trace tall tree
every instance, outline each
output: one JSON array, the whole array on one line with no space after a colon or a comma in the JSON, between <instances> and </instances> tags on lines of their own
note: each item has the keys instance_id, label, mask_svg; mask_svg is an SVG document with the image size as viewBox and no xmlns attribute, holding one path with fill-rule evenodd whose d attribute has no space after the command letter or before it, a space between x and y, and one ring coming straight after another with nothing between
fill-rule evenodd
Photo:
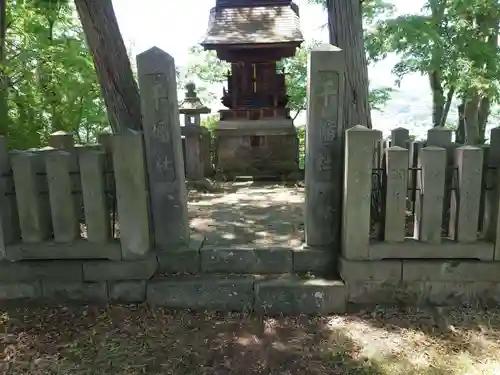
<instances>
[{"instance_id":1,"label":"tall tree","mask_svg":"<svg viewBox=\"0 0 500 375\"><path fill-rule=\"evenodd\" d=\"M328 26L330 43L344 50L346 65L346 86L344 94L344 116L346 129L360 124L370 128L372 127L369 102L369 91L368 68L366 54L364 46L362 10L361 0L326 0L326 4L328 15Z\"/></svg>"},{"instance_id":2,"label":"tall tree","mask_svg":"<svg viewBox=\"0 0 500 375\"><path fill-rule=\"evenodd\" d=\"M370 57L375 61L384 58L390 51L399 54L400 60L394 67L393 71L400 81L407 73L419 73L428 77L432 96L432 126L445 126L454 97L460 98L457 138L457 142L474 144L483 142L486 125L492 101L498 97L498 62L499 54L497 42L500 7L498 0L427 0L422 11L417 14L407 14L393 18L379 19L372 30L368 34L366 40Z\"/></svg>"},{"instance_id":3,"label":"tall tree","mask_svg":"<svg viewBox=\"0 0 500 375\"><path fill-rule=\"evenodd\" d=\"M116 18L111 0L74 0L86 37L88 45L92 54L102 93L107 110L109 121L114 132L120 132L123 128L142 129L141 105L138 86L135 80L122 36Z\"/></svg>"}]
</instances>

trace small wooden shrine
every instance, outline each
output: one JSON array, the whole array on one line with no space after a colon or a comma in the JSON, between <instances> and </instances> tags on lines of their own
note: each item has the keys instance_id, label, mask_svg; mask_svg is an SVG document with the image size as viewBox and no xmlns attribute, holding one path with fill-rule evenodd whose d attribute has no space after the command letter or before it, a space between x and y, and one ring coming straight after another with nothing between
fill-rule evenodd
<instances>
[{"instance_id":1,"label":"small wooden shrine","mask_svg":"<svg viewBox=\"0 0 500 375\"><path fill-rule=\"evenodd\" d=\"M227 87L223 89L222 103L227 109L220 110L220 123L216 132L217 150L217 169L223 172L239 174L285 174L298 170L298 142L296 132L287 105L288 101L285 84L285 72L278 69L277 64L282 58L291 57L303 41L300 25L298 7L290 0L217 0L216 5L211 11L207 34L201 44L206 50L215 50L220 59L231 63L231 69L227 76Z\"/></svg>"}]
</instances>

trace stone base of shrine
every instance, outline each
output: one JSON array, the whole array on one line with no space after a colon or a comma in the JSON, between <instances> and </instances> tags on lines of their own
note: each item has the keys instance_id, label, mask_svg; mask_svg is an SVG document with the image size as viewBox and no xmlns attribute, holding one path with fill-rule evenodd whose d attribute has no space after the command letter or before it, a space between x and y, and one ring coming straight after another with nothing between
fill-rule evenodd
<instances>
[{"instance_id":1,"label":"stone base of shrine","mask_svg":"<svg viewBox=\"0 0 500 375\"><path fill-rule=\"evenodd\" d=\"M298 172L299 151L297 133L292 120L286 119L279 120L231 121L220 121L216 134L217 153L216 158L216 170L221 173L233 175L262 176L288 175L292 173Z\"/></svg>"}]
</instances>

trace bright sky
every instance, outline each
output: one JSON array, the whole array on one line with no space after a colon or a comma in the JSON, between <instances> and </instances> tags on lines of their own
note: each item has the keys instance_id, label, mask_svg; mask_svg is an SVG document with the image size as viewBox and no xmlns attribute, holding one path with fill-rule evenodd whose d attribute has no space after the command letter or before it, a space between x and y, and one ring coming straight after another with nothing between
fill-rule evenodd
<instances>
[{"instance_id":1,"label":"bright sky","mask_svg":"<svg viewBox=\"0 0 500 375\"><path fill-rule=\"evenodd\" d=\"M210 10L215 4L216 0L184 0L180 1L168 0L112 0L120 28L126 44L136 54L156 45L173 56L179 66L184 65L187 59L187 47L197 44L206 30ZM294 0L300 6L301 24L305 39L327 40L327 31L320 26L326 24L326 16L321 6L308 4L308 0ZM394 0L399 12L404 13L418 11L422 6L424 0Z\"/></svg>"}]
</instances>

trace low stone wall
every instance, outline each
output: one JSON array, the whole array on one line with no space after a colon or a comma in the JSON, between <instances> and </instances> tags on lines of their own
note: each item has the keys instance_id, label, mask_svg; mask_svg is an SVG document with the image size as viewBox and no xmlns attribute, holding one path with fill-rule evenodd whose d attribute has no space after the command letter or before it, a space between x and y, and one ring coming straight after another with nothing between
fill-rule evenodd
<instances>
[{"instance_id":1,"label":"low stone wall","mask_svg":"<svg viewBox=\"0 0 500 375\"><path fill-rule=\"evenodd\" d=\"M100 304L111 302L126 303L146 303L180 309L238 311L274 314L295 314L336 313L345 311L345 288L341 281L306 276L305 273L321 274L330 264L325 252L318 250L302 250L287 248L266 249L240 248L202 248L200 242L192 241L189 247L168 252L156 253L145 259L139 260L25 260L14 262L0 261L0 300L25 299L63 302L67 301Z\"/></svg>"},{"instance_id":2,"label":"low stone wall","mask_svg":"<svg viewBox=\"0 0 500 375\"><path fill-rule=\"evenodd\" d=\"M441 260L408 260L354 261L341 259L339 263L341 278L324 278L319 275L332 265L325 252L319 250L230 248L210 248L193 245L168 253L156 253L143 260L25 260L14 262L0 261L0 300L26 299L46 301L102 304L109 303L147 303L151 305L182 309L251 312L274 315L319 314L344 313L349 305L396 304L423 305L483 305L500 302L500 262Z\"/></svg>"},{"instance_id":3,"label":"low stone wall","mask_svg":"<svg viewBox=\"0 0 500 375\"><path fill-rule=\"evenodd\" d=\"M342 259L339 264L341 277L345 281L347 302L355 304L392 304L397 303L413 305L459 305L464 304L477 305L500 304L500 262L490 261L491 262L468 260L408 260L354 261Z\"/></svg>"}]
</instances>

